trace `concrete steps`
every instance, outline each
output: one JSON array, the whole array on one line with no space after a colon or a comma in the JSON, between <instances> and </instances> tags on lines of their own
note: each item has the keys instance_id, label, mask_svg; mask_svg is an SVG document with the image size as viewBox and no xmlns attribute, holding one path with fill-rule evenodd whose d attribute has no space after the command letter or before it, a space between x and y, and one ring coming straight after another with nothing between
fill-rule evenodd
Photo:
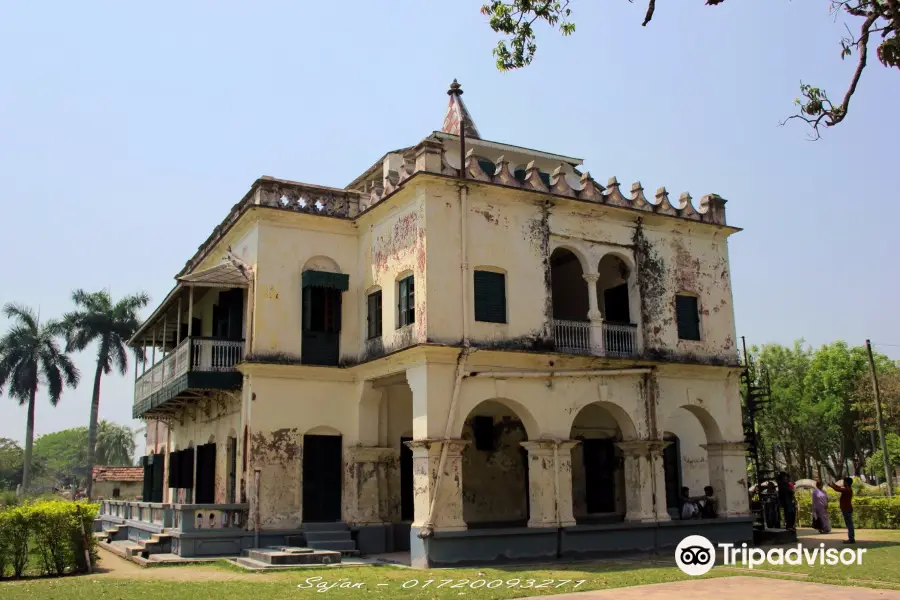
<instances>
[{"instance_id":1,"label":"concrete steps","mask_svg":"<svg viewBox=\"0 0 900 600\"><path fill-rule=\"evenodd\" d=\"M317 565L337 564L341 562L341 553L334 551L315 549L305 547L283 546L274 546L245 550L241 559L249 559L240 564L253 568L260 568L260 566Z\"/></svg>"},{"instance_id":2,"label":"concrete steps","mask_svg":"<svg viewBox=\"0 0 900 600\"><path fill-rule=\"evenodd\" d=\"M346 556L353 556L359 554L356 544L353 540L349 526L341 521L331 523L304 523L304 530L305 546L312 549L339 552ZM287 543L294 543L292 539L298 536L288 536Z\"/></svg>"}]
</instances>

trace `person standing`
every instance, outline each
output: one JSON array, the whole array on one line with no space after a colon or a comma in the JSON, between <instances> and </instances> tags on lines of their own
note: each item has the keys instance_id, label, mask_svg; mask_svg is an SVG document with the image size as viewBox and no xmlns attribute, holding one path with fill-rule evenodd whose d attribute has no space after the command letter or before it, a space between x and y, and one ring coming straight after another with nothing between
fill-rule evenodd
<instances>
[{"instance_id":1,"label":"person standing","mask_svg":"<svg viewBox=\"0 0 900 600\"><path fill-rule=\"evenodd\" d=\"M849 477L843 479L844 487L840 486L835 483L830 484L831 488L840 493L839 505L846 526L848 531L848 539L843 542L851 545L855 543L855 533L853 519L853 512L852 503L853 493L852 486L853 480Z\"/></svg>"},{"instance_id":2,"label":"person standing","mask_svg":"<svg viewBox=\"0 0 900 600\"><path fill-rule=\"evenodd\" d=\"M785 529L789 531L795 531L796 509L793 486L790 483L788 473L782 472L779 477L777 494L778 492L779 502L783 508L785 524Z\"/></svg>"},{"instance_id":3,"label":"person standing","mask_svg":"<svg viewBox=\"0 0 900 600\"><path fill-rule=\"evenodd\" d=\"M825 484L820 480L816 480L816 488L812 493L812 504L815 524L818 525L816 528L820 533L825 534L830 533L831 530L827 506L828 500L827 495L823 488Z\"/></svg>"}]
</instances>

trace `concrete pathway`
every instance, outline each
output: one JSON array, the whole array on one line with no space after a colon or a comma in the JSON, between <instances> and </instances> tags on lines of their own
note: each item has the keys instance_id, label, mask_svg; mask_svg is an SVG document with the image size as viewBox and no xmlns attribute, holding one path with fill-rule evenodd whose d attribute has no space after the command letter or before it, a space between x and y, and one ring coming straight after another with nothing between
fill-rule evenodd
<instances>
[{"instance_id":1,"label":"concrete pathway","mask_svg":"<svg viewBox=\"0 0 900 600\"><path fill-rule=\"evenodd\" d=\"M759 577L736 576L734 577L682 581L671 583L649 585L528 598L522 600L534 600L538 598L558 600L606 600L615 598L617 600L671 600L675 598L689 598L693 600L744 600L750 598L790 598L790 600L819 600L842 597L857 600L900 600L900 591L880 590L858 587L846 587L798 581L790 581Z\"/></svg>"}]
</instances>

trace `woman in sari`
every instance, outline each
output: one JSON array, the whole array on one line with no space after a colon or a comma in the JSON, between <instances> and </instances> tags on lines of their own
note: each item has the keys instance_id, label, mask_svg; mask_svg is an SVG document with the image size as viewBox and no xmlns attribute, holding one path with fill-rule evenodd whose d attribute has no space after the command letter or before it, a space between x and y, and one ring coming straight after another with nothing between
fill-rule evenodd
<instances>
[{"instance_id":1,"label":"woman in sari","mask_svg":"<svg viewBox=\"0 0 900 600\"><path fill-rule=\"evenodd\" d=\"M831 530L828 514L828 510L827 506L828 500L826 492L823 489L823 483L820 481L816 481L816 488L812 492L812 503L814 526L821 534L829 533Z\"/></svg>"}]
</instances>

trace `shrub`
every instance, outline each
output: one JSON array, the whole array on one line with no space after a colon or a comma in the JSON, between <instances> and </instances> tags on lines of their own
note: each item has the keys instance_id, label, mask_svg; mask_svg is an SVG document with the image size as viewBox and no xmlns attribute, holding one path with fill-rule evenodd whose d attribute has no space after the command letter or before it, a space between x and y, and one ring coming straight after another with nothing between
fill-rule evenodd
<instances>
[{"instance_id":1,"label":"shrub","mask_svg":"<svg viewBox=\"0 0 900 600\"><path fill-rule=\"evenodd\" d=\"M29 550L34 550L41 562L37 567L42 573L59 575L86 570L85 547L86 542L93 563L96 559L96 546L92 533L92 524L97 512L97 506L84 502L73 502L57 500L44 500L0 510L0 577L4 577L11 566L11 576L22 577L28 565Z\"/></svg>"},{"instance_id":2,"label":"shrub","mask_svg":"<svg viewBox=\"0 0 900 600\"><path fill-rule=\"evenodd\" d=\"M900 497L874 496L854 496L853 501L854 527L859 528L884 529L893 529L900 528ZM811 507L811 495L798 493L796 497L798 502L798 517L801 523L811 523L812 518ZM836 498L829 493L828 514L832 527L837 528L843 527L843 518Z\"/></svg>"}]
</instances>

